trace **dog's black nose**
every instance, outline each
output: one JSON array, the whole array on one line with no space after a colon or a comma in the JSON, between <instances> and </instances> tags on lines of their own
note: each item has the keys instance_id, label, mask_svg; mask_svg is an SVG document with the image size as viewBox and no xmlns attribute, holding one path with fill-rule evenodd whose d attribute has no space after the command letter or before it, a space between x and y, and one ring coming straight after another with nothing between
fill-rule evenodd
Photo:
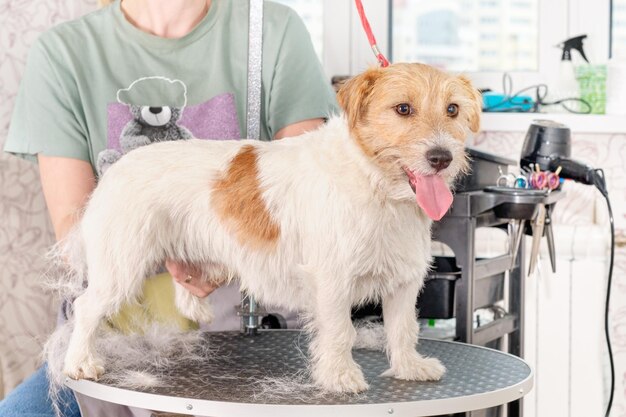
<instances>
[{"instance_id":1,"label":"dog's black nose","mask_svg":"<svg viewBox=\"0 0 626 417\"><path fill-rule=\"evenodd\" d=\"M162 107L149 107L149 111L154 114L157 114L161 113L162 109Z\"/></svg>"},{"instance_id":2,"label":"dog's black nose","mask_svg":"<svg viewBox=\"0 0 626 417\"><path fill-rule=\"evenodd\" d=\"M453 158L451 152L445 149L441 148L435 148L430 150L426 154L426 158L431 166L438 171L441 171L449 166Z\"/></svg>"}]
</instances>

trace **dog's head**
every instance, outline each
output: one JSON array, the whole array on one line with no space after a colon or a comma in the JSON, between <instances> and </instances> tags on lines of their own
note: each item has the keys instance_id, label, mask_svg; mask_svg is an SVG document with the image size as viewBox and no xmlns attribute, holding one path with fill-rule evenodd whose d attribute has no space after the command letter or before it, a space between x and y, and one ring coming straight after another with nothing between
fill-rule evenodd
<instances>
[{"instance_id":1,"label":"dog's head","mask_svg":"<svg viewBox=\"0 0 626 417\"><path fill-rule=\"evenodd\" d=\"M462 76L452 76L424 64L395 64L385 68L372 68L348 81L338 92L338 100L345 113L351 135L365 155L377 165L388 180L391 188L390 193L396 199L417 198L418 203L430 218L437 220L444 215L453 199L449 189L456 175L467 170L468 164L464 148L466 137L471 133L476 133L479 129L482 99L478 91L473 88L469 80Z\"/></svg>"}]
</instances>

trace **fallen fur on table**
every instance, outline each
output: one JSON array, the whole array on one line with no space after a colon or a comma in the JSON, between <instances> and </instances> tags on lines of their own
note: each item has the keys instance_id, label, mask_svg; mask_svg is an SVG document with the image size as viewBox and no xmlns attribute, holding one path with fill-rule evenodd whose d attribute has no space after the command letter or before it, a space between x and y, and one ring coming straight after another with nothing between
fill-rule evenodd
<instances>
[{"instance_id":1,"label":"fallen fur on table","mask_svg":"<svg viewBox=\"0 0 626 417\"><path fill-rule=\"evenodd\" d=\"M167 386L166 371L181 366L196 363L200 366L207 366L216 353L210 346L210 336L198 331L183 331L158 325L148 326L144 334L124 335L107 328L102 328L97 339L97 348L106 366L105 378L108 384L130 389L142 389ZM305 368L280 376L267 376L251 379L237 375L220 375L218 378L241 379L243 383L252 383L255 387L253 397L256 401L270 401L288 397L294 399L320 399L329 394L315 386L310 376L310 367ZM59 394L66 379L62 371L67 343L73 327L72 322L68 321L57 328L44 347L44 357L48 364L48 376L50 380L50 397L58 416L64 405ZM356 349L384 350L384 330L382 324L370 322L360 322L355 325L357 336L355 344ZM305 352L301 352L303 362L309 365Z\"/></svg>"},{"instance_id":2,"label":"fallen fur on table","mask_svg":"<svg viewBox=\"0 0 626 417\"><path fill-rule=\"evenodd\" d=\"M385 351L386 338L383 324L380 322L363 320L361 321L355 322L356 338L353 348L356 349L361 349L381 351Z\"/></svg>"},{"instance_id":3,"label":"fallen fur on table","mask_svg":"<svg viewBox=\"0 0 626 417\"><path fill-rule=\"evenodd\" d=\"M269 401L276 400L287 397L294 400L301 400L320 399L330 395L313 383L310 373L310 367L305 368L288 375L277 377L264 377L255 381L256 389L253 395L254 401ZM356 337L354 345L354 349L362 349L380 351L384 351L386 339L382 323L362 320L355 323ZM305 352L300 351L304 361L308 363ZM360 394L342 394L352 397L356 395L366 395L362 393Z\"/></svg>"},{"instance_id":4,"label":"fallen fur on table","mask_svg":"<svg viewBox=\"0 0 626 417\"><path fill-rule=\"evenodd\" d=\"M97 339L97 349L106 367L106 382L125 388L134 389L164 386L163 371L184 364L205 362L214 355L201 332L193 331L185 331L157 324L147 327L144 334L125 335L104 327L100 329ZM43 355L48 366L47 371L50 383L49 395L58 417L64 405L59 395L66 379L63 370L64 359L69 339L73 329L73 324L71 320L59 326L46 342Z\"/></svg>"},{"instance_id":5,"label":"fallen fur on table","mask_svg":"<svg viewBox=\"0 0 626 417\"><path fill-rule=\"evenodd\" d=\"M97 350L106 368L104 379L106 383L129 389L143 389L168 386L166 372L181 366L196 363L205 367L210 366L209 361L216 353L210 349L210 337L198 331L183 331L173 327L153 324L138 327L145 329L145 333L127 335L119 333L106 326L100 326L96 340ZM330 394L318 388L312 381L310 367L306 353L302 352L304 368L279 376L261 376L252 378L239 375L224 374L218 368L213 375L217 378L242 379L242 384L250 383L255 387L253 397L257 401L268 401L286 398L320 399ZM46 275L45 285L65 300L70 301L85 291L84 279L87 272L84 268L67 269L67 264L71 257L79 256L80 248L70 248L57 244L49 254L51 268ZM69 319L55 330L44 346L44 359L48 365L47 371L50 384L49 394L58 417L64 407L60 394L67 377L63 373L64 360L68 342L73 330L73 320L69 311ZM357 335L354 348L384 351L385 335L381 322L360 321L354 324ZM72 264L80 266L80 261Z\"/></svg>"}]
</instances>

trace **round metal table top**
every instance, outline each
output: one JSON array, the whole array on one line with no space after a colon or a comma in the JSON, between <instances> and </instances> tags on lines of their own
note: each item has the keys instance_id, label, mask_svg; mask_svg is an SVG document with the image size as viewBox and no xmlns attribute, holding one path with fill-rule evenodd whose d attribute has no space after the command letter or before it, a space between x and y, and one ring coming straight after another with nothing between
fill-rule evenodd
<instances>
[{"instance_id":1,"label":"round metal table top","mask_svg":"<svg viewBox=\"0 0 626 417\"><path fill-rule=\"evenodd\" d=\"M529 366L520 358L494 350L460 343L420 339L418 349L421 354L438 358L448 369L442 380L435 382L414 382L379 376L389 367L386 355L380 351L360 349L353 350L353 357L362 368L370 389L358 395L341 395L322 393L312 388L310 384L297 384L287 393L273 389L277 381L301 379L306 367L307 338L301 331L273 331L262 331L252 338L236 332L207 333L207 339L214 354L204 362L172 369L159 369L158 373L164 383L159 387L131 389L107 381L106 375L98 382L67 379L66 385L84 395L106 401L145 409L174 413L216 417L251 416L309 416L340 415L344 417L357 416L428 416L467 411L491 407L519 399L533 387L533 374Z\"/></svg>"}]
</instances>

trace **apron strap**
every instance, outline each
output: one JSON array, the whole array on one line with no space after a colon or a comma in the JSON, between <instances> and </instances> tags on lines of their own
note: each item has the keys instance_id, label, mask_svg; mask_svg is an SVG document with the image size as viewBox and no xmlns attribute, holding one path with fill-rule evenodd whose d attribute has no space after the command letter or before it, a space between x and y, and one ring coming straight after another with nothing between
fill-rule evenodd
<instances>
[{"instance_id":1,"label":"apron strap","mask_svg":"<svg viewBox=\"0 0 626 417\"><path fill-rule=\"evenodd\" d=\"M247 99L246 124L246 139L260 140L260 133L262 78L262 45L263 23L263 0L249 0L249 23L248 46ZM255 299L251 296L242 293L240 313L241 317L241 329L245 334L252 335L256 334L258 328L259 322L260 311L257 311L257 307Z\"/></svg>"},{"instance_id":2,"label":"apron strap","mask_svg":"<svg viewBox=\"0 0 626 417\"><path fill-rule=\"evenodd\" d=\"M248 48L247 112L246 113L246 138L260 140L261 97L262 69L262 45L263 23L263 0L249 0L249 25Z\"/></svg>"}]
</instances>

